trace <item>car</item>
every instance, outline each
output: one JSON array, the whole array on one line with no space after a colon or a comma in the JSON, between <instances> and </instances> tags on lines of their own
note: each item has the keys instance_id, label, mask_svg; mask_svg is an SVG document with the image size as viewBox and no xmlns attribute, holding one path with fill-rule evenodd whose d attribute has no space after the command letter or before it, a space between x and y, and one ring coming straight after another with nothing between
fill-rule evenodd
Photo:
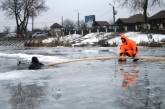
<instances>
[{"instance_id":1,"label":"car","mask_svg":"<svg viewBox=\"0 0 165 109\"><path fill-rule=\"evenodd\" d=\"M17 34L15 33L9 33L4 37L11 38L17 37Z\"/></svg>"},{"instance_id":2,"label":"car","mask_svg":"<svg viewBox=\"0 0 165 109\"><path fill-rule=\"evenodd\" d=\"M32 38L45 37L49 36L48 35L48 33L39 32L35 32L32 36Z\"/></svg>"}]
</instances>

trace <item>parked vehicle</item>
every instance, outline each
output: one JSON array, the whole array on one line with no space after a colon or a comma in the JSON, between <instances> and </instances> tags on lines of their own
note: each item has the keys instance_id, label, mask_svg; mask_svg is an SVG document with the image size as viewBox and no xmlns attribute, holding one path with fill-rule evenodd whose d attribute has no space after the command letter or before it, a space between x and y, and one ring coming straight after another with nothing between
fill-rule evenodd
<instances>
[{"instance_id":1,"label":"parked vehicle","mask_svg":"<svg viewBox=\"0 0 165 109\"><path fill-rule=\"evenodd\" d=\"M8 33L8 35L7 33L5 37L10 38L18 37L17 36L17 34L15 33Z\"/></svg>"},{"instance_id":2,"label":"parked vehicle","mask_svg":"<svg viewBox=\"0 0 165 109\"><path fill-rule=\"evenodd\" d=\"M49 36L48 35L48 33L39 32L35 32L32 36L32 38L45 37Z\"/></svg>"}]
</instances>

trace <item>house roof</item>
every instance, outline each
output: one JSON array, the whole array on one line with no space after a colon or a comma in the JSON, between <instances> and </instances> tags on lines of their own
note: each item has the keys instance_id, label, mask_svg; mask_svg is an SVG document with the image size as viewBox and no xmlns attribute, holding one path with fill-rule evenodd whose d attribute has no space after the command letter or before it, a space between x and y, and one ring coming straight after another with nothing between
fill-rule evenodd
<instances>
[{"instance_id":1,"label":"house roof","mask_svg":"<svg viewBox=\"0 0 165 109\"><path fill-rule=\"evenodd\" d=\"M163 10L150 17L150 20L161 19L165 19L165 10Z\"/></svg>"},{"instance_id":2,"label":"house roof","mask_svg":"<svg viewBox=\"0 0 165 109\"><path fill-rule=\"evenodd\" d=\"M110 24L106 21L95 21L93 25L96 26L109 26Z\"/></svg>"},{"instance_id":3,"label":"house roof","mask_svg":"<svg viewBox=\"0 0 165 109\"><path fill-rule=\"evenodd\" d=\"M144 16L141 14L138 14L134 15L128 18L130 22L135 23L144 23L145 19L144 21Z\"/></svg>"},{"instance_id":4,"label":"house roof","mask_svg":"<svg viewBox=\"0 0 165 109\"><path fill-rule=\"evenodd\" d=\"M60 25L61 24L55 23L54 24L50 26L50 28L55 29L60 28L60 29L64 27Z\"/></svg>"},{"instance_id":5,"label":"house roof","mask_svg":"<svg viewBox=\"0 0 165 109\"><path fill-rule=\"evenodd\" d=\"M129 24L140 23L144 23L144 18L142 14L138 14L131 16L128 18L119 18L116 22L116 24L121 24L121 23L125 24Z\"/></svg>"},{"instance_id":6,"label":"house roof","mask_svg":"<svg viewBox=\"0 0 165 109\"><path fill-rule=\"evenodd\" d=\"M128 18L120 18L114 23L119 24L124 23L125 24L129 22Z\"/></svg>"}]
</instances>

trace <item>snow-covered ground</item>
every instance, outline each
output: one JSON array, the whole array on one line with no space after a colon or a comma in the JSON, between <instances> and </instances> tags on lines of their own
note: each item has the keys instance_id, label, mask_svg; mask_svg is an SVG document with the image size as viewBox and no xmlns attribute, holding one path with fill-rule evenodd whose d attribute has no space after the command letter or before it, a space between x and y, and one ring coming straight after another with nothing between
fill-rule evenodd
<instances>
[{"instance_id":1,"label":"snow-covered ground","mask_svg":"<svg viewBox=\"0 0 165 109\"><path fill-rule=\"evenodd\" d=\"M127 32L129 33L125 33L129 38L134 40L135 42L136 40L136 43L144 42L148 42L154 40L156 42L158 42L162 40L163 39L165 39L165 35L159 34L151 34L152 35L152 39L149 38L149 36L150 34L143 34L139 32ZM117 42L115 43L120 44L121 42L120 37L116 37L110 40L108 40L108 43L112 44L113 42Z\"/></svg>"},{"instance_id":2,"label":"snow-covered ground","mask_svg":"<svg viewBox=\"0 0 165 109\"><path fill-rule=\"evenodd\" d=\"M60 58L62 57L52 56L47 56L36 54L31 54L17 53L12 53L14 54L8 53L0 53L0 57L1 57L5 58L10 59L14 58L17 59L17 60L27 64L31 62L32 57L34 56L38 57L39 60L44 63L51 64L53 62L58 62L56 63L64 61L68 61L68 59Z\"/></svg>"},{"instance_id":3,"label":"snow-covered ground","mask_svg":"<svg viewBox=\"0 0 165 109\"><path fill-rule=\"evenodd\" d=\"M112 32L108 32L110 33L91 33L84 36L76 34L68 35L61 38L60 39L61 41L68 42L72 43L72 46L90 45L92 45L96 44L101 40L106 40L107 42L107 43L111 44L116 43L118 45L121 43L120 36L119 34L116 34ZM160 40L165 39L165 35L161 34L150 34L152 35L152 39L149 39L149 34L145 34L138 32L128 32L126 33L125 33L129 38L134 40L138 43L143 42L148 42L153 40L157 42L162 41ZM51 38L43 40L43 43L49 43L54 40L52 39L54 38Z\"/></svg>"}]
</instances>

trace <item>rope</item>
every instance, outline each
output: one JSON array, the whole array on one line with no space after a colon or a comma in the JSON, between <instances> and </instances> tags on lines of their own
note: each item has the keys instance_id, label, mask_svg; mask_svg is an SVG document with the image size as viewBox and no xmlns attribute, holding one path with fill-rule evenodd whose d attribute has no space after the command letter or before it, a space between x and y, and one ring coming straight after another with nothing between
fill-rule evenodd
<instances>
[{"instance_id":1,"label":"rope","mask_svg":"<svg viewBox=\"0 0 165 109\"><path fill-rule=\"evenodd\" d=\"M61 64L69 63L78 62L85 61L100 60L109 60L118 59L118 57L112 56L108 56L106 57L94 57L84 58L69 60L67 61L57 62L49 64L47 65L49 66L53 66ZM160 57L146 56L143 56L139 57L135 57L139 59L139 61L145 61L154 62L152 61L156 62L154 61L159 62L157 61L161 62L165 62L165 57ZM130 59L132 58L128 58L126 59Z\"/></svg>"}]
</instances>

